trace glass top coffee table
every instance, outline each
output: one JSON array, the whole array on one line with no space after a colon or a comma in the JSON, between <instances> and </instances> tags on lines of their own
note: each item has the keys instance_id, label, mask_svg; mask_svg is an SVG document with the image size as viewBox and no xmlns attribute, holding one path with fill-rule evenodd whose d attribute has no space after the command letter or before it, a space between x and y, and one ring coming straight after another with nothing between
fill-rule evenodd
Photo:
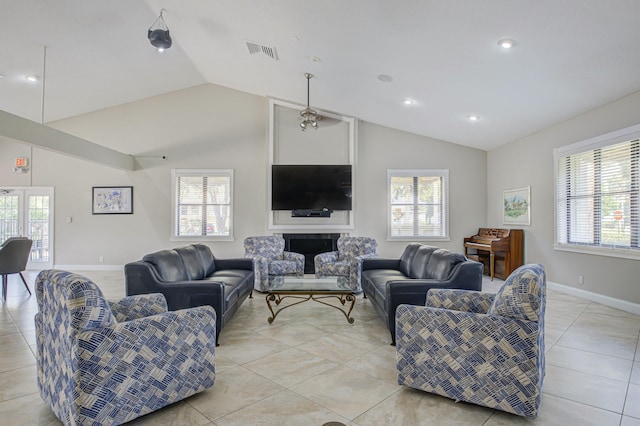
<instances>
[{"instance_id":1,"label":"glass top coffee table","mask_svg":"<svg viewBox=\"0 0 640 426\"><path fill-rule=\"evenodd\" d=\"M267 320L271 324L280 312L292 306L311 300L336 309L343 313L350 324L354 324L354 318L350 316L354 306L356 298L353 294L346 277L326 277L322 278L308 277L297 277L279 276L273 278L270 284L270 288L267 293L266 299L271 315ZM340 302L340 306L328 303L324 300L335 298ZM297 301L286 305L280 306L285 299L292 299ZM347 310L347 302L351 302Z\"/></svg>"}]
</instances>

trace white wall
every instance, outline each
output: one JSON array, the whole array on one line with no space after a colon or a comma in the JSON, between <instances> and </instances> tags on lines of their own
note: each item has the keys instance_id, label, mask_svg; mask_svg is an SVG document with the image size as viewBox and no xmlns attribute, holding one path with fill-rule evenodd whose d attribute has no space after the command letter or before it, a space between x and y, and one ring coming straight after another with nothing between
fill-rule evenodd
<instances>
[{"instance_id":1,"label":"white wall","mask_svg":"<svg viewBox=\"0 0 640 426\"><path fill-rule=\"evenodd\" d=\"M546 268L548 280L561 284L635 303L640 303L640 286L638 280L640 261L557 251L553 249L554 237L554 184L553 149L640 123L640 92L585 113L540 132L489 152L487 161L488 179L488 226L502 226L502 190L531 185L531 226L525 226L525 263L542 263ZM584 275L584 285L578 285L578 275Z\"/></svg>"},{"instance_id":2,"label":"white wall","mask_svg":"<svg viewBox=\"0 0 640 426\"><path fill-rule=\"evenodd\" d=\"M203 85L53 123L52 127L125 153L140 156L167 156L166 161L159 158L138 158L141 170L127 172L39 149L33 148L32 174L29 178L8 173L5 158L8 154L11 160L28 147L14 141L0 140L0 185L11 186L28 185L31 178L33 186L55 186L55 265L98 265L98 257L103 256L105 265L121 265L156 250L175 247L185 243L170 241L170 169L175 168L231 168L235 170L234 241L210 243L217 257L242 256L242 240L249 235L268 234L266 205L267 189L265 179L268 163L268 99L213 85ZM358 192L353 235L369 235L378 238L380 255L399 256L407 242L386 242L386 169L391 168L450 168L451 241L432 244L462 252L462 239L486 223L486 152L361 122L358 129L356 187ZM134 185L134 215L91 215L91 187L113 185ZM71 224L66 223L67 216L74 218Z\"/></svg>"}]
</instances>

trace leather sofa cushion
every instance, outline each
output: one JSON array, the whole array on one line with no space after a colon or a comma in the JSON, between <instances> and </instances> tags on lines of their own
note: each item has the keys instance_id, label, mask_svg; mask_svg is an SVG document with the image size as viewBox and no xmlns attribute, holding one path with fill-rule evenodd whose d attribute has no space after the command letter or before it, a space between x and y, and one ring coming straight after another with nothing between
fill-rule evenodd
<instances>
[{"instance_id":1,"label":"leather sofa cushion","mask_svg":"<svg viewBox=\"0 0 640 426\"><path fill-rule=\"evenodd\" d=\"M444 249L437 249L432 253L426 268L424 278L440 280L447 280L452 270L457 264L465 261L466 259L463 254L449 251Z\"/></svg>"},{"instance_id":2,"label":"leather sofa cushion","mask_svg":"<svg viewBox=\"0 0 640 426\"><path fill-rule=\"evenodd\" d=\"M211 276L205 278L205 281L210 281L219 282L224 284L224 294L225 308L230 304L232 304L239 299L243 285L251 274L251 271L247 270L223 270L214 272ZM251 281L251 286L254 284Z\"/></svg>"},{"instance_id":3,"label":"leather sofa cushion","mask_svg":"<svg viewBox=\"0 0 640 426\"><path fill-rule=\"evenodd\" d=\"M429 260L433 252L437 250L437 247L427 246L420 246L413 257L411 264L409 268L409 272L408 276L415 279L430 278L427 272L427 268Z\"/></svg>"},{"instance_id":4,"label":"leather sofa cushion","mask_svg":"<svg viewBox=\"0 0 640 426\"><path fill-rule=\"evenodd\" d=\"M203 265L201 261L201 257L194 246L190 245L191 246L187 246L174 249L181 257L188 276L190 280L200 280L206 277L205 272Z\"/></svg>"},{"instance_id":5,"label":"leather sofa cushion","mask_svg":"<svg viewBox=\"0 0 640 426\"><path fill-rule=\"evenodd\" d=\"M410 269L412 262L413 258L418 250L422 245L419 243L411 243L406 246L400 259L400 270L405 276L410 276Z\"/></svg>"},{"instance_id":6,"label":"leather sofa cushion","mask_svg":"<svg viewBox=\"0 0 640 426\"><path fill-rule=\"evenodd\" d=\"M152 264L162 281L168 282L185 281L189 279L181 257L175 250L163 250L143 256L143 261Z\"/></svg>"},{"instance_id":7,"label":"leather sofa cushion","mask_svg":"<svg viewBox=\"0 0 640 426\"><path fill-rule=\"evenodd\" d=\"M205 270L204 272L204 276L207 277L214 273L216 271L215 258L210 248L206 245L201 243L193 244L193 246L196 250L200 256L200 260Z\"/></svg>"}]
</instances>

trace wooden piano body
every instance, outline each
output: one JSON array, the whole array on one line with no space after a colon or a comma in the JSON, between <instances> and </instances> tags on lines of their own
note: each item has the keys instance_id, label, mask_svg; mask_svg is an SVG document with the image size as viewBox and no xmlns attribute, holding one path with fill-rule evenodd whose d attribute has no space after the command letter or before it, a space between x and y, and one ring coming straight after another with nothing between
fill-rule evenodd
<instances>
[{"instance_id":1,"label":"wooden piano body","mask_svg":"<svg viewBox=\"0 0 640 426\"><path fill-rule=\"evenodd\" d=\"M507 278L512 271L523 264L523 254L524 248L523 233L523 229L480 228L478 234L464 239L464 252L467 258L478 261L484 264L484 273L490 275L492 280L495 276L503 280Z\"/></svg>"}]
</instances>

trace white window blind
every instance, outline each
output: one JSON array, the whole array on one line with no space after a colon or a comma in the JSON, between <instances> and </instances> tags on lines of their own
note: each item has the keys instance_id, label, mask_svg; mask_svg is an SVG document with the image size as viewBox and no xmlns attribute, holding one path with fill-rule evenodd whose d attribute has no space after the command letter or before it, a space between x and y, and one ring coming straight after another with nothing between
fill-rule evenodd
<instances>
[{"instance_id":1,"label":"white window blind","mask_svg":"<svg viewBox=\"0 0 640 426\"><path fill-rule=\"evenodd\" d=\"M617 252L625 251L629 253L639 254L640 224L640 141L638 137L620 142L618 137L585 146L584 149L571 149L564 153L556 153L556 190L557 198L556 215L557 235L556 244L562 248L594 249L608 255Z\"/></svg>"},{"instance_id":2,"label":"white window blind","mask_svg":"<svg viewBox=\"0 0 640 426\"><path fill-rule=\"evenodd\" d=\"M417 238L438 239L448 238L448 211L447 204L448 170L388 170L389 216L388 239L413 239Z\"/></svg>"},{"instance_id":3,"label":"white window blind","mask_svg":"<svg viewBox=\"0 0 640 426\"><path fill-rule=\"evenodd\" d=\"M232 227L232 208L233 170L173 170L173 179L174 206L173 217L173 238L195 237L202 238L210 238L231 237Z\"/></svg>"}]
</instances>

